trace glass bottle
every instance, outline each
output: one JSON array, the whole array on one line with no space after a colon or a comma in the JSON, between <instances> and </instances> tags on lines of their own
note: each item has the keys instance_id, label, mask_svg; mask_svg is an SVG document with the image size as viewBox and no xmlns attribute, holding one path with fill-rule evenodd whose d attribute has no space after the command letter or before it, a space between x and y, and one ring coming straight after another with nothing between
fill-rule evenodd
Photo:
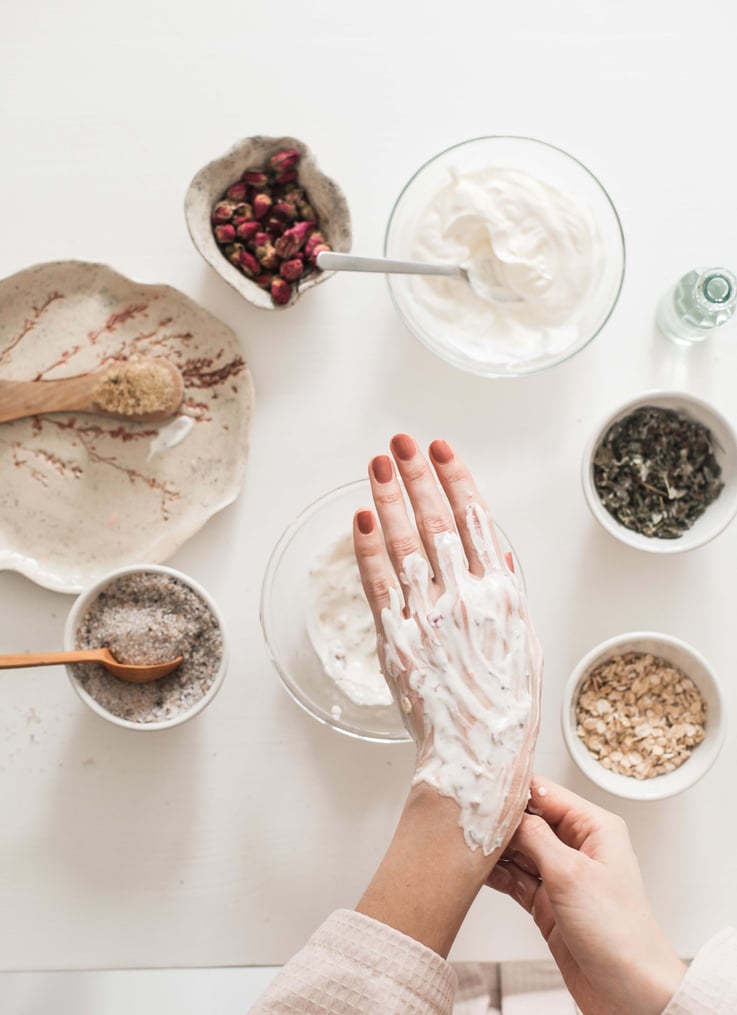
<instances>
[{"instance_id":1,"label":"glass bottle","mask_svg":"<svg viewBox=\"0 0 737 1015\"><path fill-rule=\"evenodd\" d=\"M737 279L731 271L721 268L693 269L683 276L662 298L656 311L656 324L666 337L680 344L688 345L705 340L715 329L728 321L734 313L737 306Z\"/></svg>"}]
</instances>

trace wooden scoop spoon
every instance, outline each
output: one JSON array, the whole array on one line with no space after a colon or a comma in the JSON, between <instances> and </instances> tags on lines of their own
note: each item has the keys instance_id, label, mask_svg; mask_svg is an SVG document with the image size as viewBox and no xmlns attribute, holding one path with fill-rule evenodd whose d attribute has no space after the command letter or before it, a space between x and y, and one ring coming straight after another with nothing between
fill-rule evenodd
<instances>
[{"instance_id":1,"label":"wooden scoop spoon","mask_svg":"<svg viewBox=\"0 0 737 1015\"><path fill-rule=\"evenodd\" d=\"M177 668L183 660L182 656L161 664L137 665L120 664L114 657L108 648L42 653L5 654L0 656L0 669L19 668L81 662L97 662L121 680L134 683L144 683L153 681L167 675Z\"/></svg>"},{"instance_id":2,"label":"wooden scoop spoon","mask_svg":"<svg viewBox=\"0 0 737 1015\"><path fill-rule=\"evenodd\" d=\"M166 359L141 357L112 363L98 370L58 380L30 381L0 380L0 423L38 414L65 411L88 413L98 413L132 421L156 421L165 419L175 414L181 403L183 395L183 380L179 369Z\"/></svg>"}]
</instances>

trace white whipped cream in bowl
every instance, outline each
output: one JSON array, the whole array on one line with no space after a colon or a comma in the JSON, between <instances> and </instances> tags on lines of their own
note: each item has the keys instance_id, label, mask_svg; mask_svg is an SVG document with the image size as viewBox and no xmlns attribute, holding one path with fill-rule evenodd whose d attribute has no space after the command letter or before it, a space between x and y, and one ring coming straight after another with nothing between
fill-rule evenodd
<instances>
[{"instance_id":1,"label":"white whipped cream in bowl","mask_svg":"<svg viewBox=\"0 0 737 1015\"><path fill-rule=\"evenodd\" d=\"M412 740L404 725L400 706L394 700L378 663L374 623L361 584L352 546L352 521L355 510L373 506L369 480L359 480L331 491L306 508L283 533L272 552L264 576L261 595L261 624L267 648L284 687L298 704L314 718L343 733L368 741L405 742ZM502 552L513 552L516 574L523 589L524 581L518 559L504 532L496 525Z\"/></svg>"},{"instance_id":2,"label":"white whipped cream in bowl","mask_svg":"<svg viewBox=\"0 0 737 1015\"><path fill-rule=\"evenodd\" d=\"M480 138L451 147L422 166L401 192L390 217L385 242L386 257L458 264L466 269L473 285L449 277L388 275L390 291L397 310L410 331L435 354L454 366L484 377L513 377L537 372L564 361L588 344L606 323L617 302L624 275L624 241L617 212L602 185L579 161L554 146L533 139L501 136Z\"/></svg>"}]
</instances>

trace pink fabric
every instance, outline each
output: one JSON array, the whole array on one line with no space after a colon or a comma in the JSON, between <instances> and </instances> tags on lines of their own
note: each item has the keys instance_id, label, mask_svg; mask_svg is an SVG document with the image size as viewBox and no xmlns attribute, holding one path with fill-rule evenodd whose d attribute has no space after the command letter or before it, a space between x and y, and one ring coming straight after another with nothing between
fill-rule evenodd
<instances>
[{"instance_id":1,"label":"pink fabric","mask_svg":"<svg viewBox=\"0 0 737 1015\"><path fill-rule=\"evenodd\" d=\"M370 1015L447 1015L452 1009L456 978L451 966L428 948L399 932L364 915L340 909L329 917L295 956L288 963L251 1010L252 1015Z\"/></svg>"},{"instance_id":2,"label":"pink fabric","mask_svg":"<svg viewBox=\"0 0 737 1015\"><path fill-rule=\"evenodd\" d=\"M452 1015L457 979L451 965L420 943L389 927L361 914L340 909L330 916L296 955L288 962L251 1011L252 1015L420 1015ZM737 932L727 928L702 948L690 966L684 980L662 1015L735 1015L737 1011ZM539 1011L534 993L516 999L531 1002L530 1011ZM564 992L558 991L560 1003L573 1004ZM506 1011L502 997L502 1012Z\"/></svg>"},{"instance_id":3,"label":"pink fabric","mask_svg":"<svg viewBox=\"0 0 737 1015\"><path fill-rule=\"evenodd\" d=\"M737 932L730 928L721 931L700 950L691 964L681 985L661 1015L735 1015L737 1011Z\"/></svg>"}]
</instances>

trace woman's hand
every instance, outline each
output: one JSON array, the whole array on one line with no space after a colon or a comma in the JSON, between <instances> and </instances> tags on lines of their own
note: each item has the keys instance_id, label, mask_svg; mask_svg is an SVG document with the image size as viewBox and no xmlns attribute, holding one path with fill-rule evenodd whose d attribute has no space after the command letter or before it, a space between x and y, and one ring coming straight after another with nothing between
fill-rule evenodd
<instances>
[{"instance_id":1,"label":"woman's hand","mask_svg":"<svg viewBox=\"0 0 737 1015\"><path fill-rule=\"evenodd\" d=\"M537 734L542 657L512 565L502 554L487 511L469 472L443 440L430 445L433 472L409 435L394 436L390 447L417 525L411 522L393 460L384 454L371 460L369 473L379 524L372 510L357 511L354 521L354 544L363 586L376 623L378 649L383 671L418 748L415 778L391 844L356 909L399 930L446 956L469 908L521 817L527 800L532 752Z\"/></svg>"},{"instance_id":2,"label":"woman's hand","mask_svg":"<svg viewBox=\"0 0 737 1015\"><path fill-rule=\"evenodd\" d=\"M469 472L445 441L435 441L430 448L433 472L411 436L400 433L390 442L394 461L384 454L371 460L369 473L380 529L371 510L357 512L354 522L354 545L364 588L376 622L378 651L384 673L418 748L415 784L426 784L458 804L460 824L469 847L498 856L519 820L526 803L533 752L538 726L542 658L518 581L502 553L489 514ZM400 477L417 523L410 521Z\"/></svg>"},{"instance_id":3,"label":"woman's hand","mask_svg":"<svg viewBox=\"0 0 737 1015\"><path fill-rule=\"evenodd\" d=\"M648 902L625 822L621 818L588 802L552 782L535 777L532 784L530 804L504 856L488 878L488 885L515 898L532 916L543 935L571 993L584 1015L659 1015L673 996L686 970L657 923Z\"/></svg>"}]
</instances>

